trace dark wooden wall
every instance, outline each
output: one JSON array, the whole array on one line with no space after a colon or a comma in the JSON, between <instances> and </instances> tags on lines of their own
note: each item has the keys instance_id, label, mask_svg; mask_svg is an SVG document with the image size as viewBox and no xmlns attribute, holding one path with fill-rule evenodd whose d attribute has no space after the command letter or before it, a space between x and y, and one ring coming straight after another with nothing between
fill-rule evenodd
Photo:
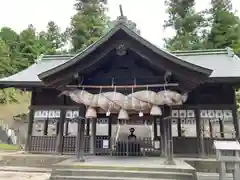
<instances>
[{"instance_id":1,"label":"dark wooden wall","mask_svg":"<svg viewBox=\"0 0 240 180\"><path fill-rule=\"evenodd\" d=\"M203 104L215 104L219 105L224 104L234 104L234 91L232 87L233 86L228 85L216 84L204 84L199 87L198 87L190 93L187 102L185 103L190 105ZM60 92L55 89L45 88L38 88L33 94L33 105L76 105L76 103L72 101L69 97L63 96L59 96ZM95 92L99 91L99 89Z\"/></svg>"},{"instance_id":2,"label":"dark wooden wall","mask_svg":"<svg viewBox=\"0 0 240 180\"><path fill-rule=\"evenodd\" d=\"M231 105L235 103L234 100L235 93L233 88L231 85L227 84L218 84L220 83L210 84L207 83L203 84L198 87L191 92L186 103L187 104L213 104L217 105L226 104L231 104Z\"/></svg>"},{"instance_id":3,"label":"dark wooden wall","mask_svg":"<svg viewBox=\"0 0 240 180\"><path fill-rule=\"evenodd\" d=\"M72 106L70 105L75 105L78 103L73 102L70 97L64 96L59 96L61 92L55 89L45 88L37 88L32 91L32 105L38 105L43 106L47 105L51 106L58 105L67 105Z\"/></svg>"}]
</instances>

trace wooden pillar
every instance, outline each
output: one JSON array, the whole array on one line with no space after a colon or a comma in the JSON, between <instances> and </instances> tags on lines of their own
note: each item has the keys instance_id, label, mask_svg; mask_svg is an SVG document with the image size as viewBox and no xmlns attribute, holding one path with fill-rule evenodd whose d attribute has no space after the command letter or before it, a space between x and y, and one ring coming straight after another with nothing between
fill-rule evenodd
<instances>
[{"instance_id":1,"label":"wooden pillar","mask_svg":"<svg viewBox=\"0 0 240 180\"><path fill-rule=\"evenodd\" d=\"M56 124L56 136L59 132L59 121L57 121Z\"/></svg>"},{"instance_id":2,"label":"wooden pillar","mask_svg":"<svg viewBox=\"0 0 240 180\"><path fill-rule=\"evenodd\" d=\"M69 123L68 121L66 122L65 123L65 136L68 136Z\"/></svg>"},{"instance_id":3,"label":"wooden pillar","mask_svg":"<svg viewBox=\"0 0 240 180\"><path fill-rule=\"evenodd\" d=\"M109 146L109 148L112 147L112 136L111 138L112 134L112 120L113 122L112 118L114 117L110 116L108 119L108 130L109 144L108 148Z\"/></svg>"},{"instance_id":4,"label":"wooden pillar","mask_svg":"<svg viewBox=\"0 0 240 180\"><path fill-rule=\"evenodd\" d=\"M85 144L85 119L79 119L78 122L77 134L76 145L76 156L77 160L81 162L85 162L84 154ZM85 106L82 105L80 109L79 114L81 117L85 117Z\"/></svg>"},{"instance_id":5,"label":"wooden pillar","mask_svg":"<svg viewBox=\"0 0 240 180\"><path fill-rule=\"evenodd\" d=\"M34 108L33 110L30 106L29 112L28 127L26 140L25 145L25 151L29 152L30 151L31 151L32 142L31 138L32 140L31 136L32 138L32 134L34 119ZM34 105L34 98L36 95L36 91L35 87L32 91L31 98L31 105Z\"/></svg>"},{"instance_id":6,"label":"wooden pillar","mask_svg":"<svg viewBox=\"0 0 240 180\"><path fill-rule=\"evenodd\" d=\"M234 125L235 132L235 136L237 140L240 140L240 131L239 133L240 129L240 126L237 113L237 107L235 106L232 110L233 121Z\"/></svg>"},{"instance_id":7,"label":"wooden pillar","mask_svg":"<svg viewBox=\"0 0 240 180\"><path fill-rule=\"evenodd\" d=\"M108 119L108 136L111 137L112 133L112 117L111 115Z\"/></svg>"},{"instance_id":8,"label":"wooden pillar","mask_svg":"<svg viewBox=\"0 0 240 180\"><path fill-rule=\"evenodd\" d=\"M163 121L164 135L163 133L164 137L163 135L164 141L164 156L167 157L168 157L168 133L167 135L168 131L168 123L166 119L163 120Z\"/></svg>"},{"instance_id":9,"label":"wooden pillar","mask_svg":"<svg viewBox=\"0 0 240 180\"><path fill-rule=\"evenodd\" d=\"M236 97L235 89L234 87L232 88L233 92L233 104L232 113L234 126L236 139L240 140L240 124L238 118L237 111L238 107Z\"/></svg>"},{"instance_id":10,"label":"wooden pillar","mask_svg":"<svg viewBox=\"0 0 240 180\"><path fill-rule=\"evenodd\" d=\"M29 116L28 126L27 135L25 146L25 151L29 152L30 150L31 152L31 145L32 147L31 139L33 126L34 118L34 110L32 109L30 109Z\"/></svg>"},{"instance_id":11,"label":"wooden pillar","mask_svg":"<svg viewBox=\"0 0 240 180\"><path fill-rule=\"evenodd\" d=\"M220 129L220 134L221 138L224 138L224 124L223 119L219 118L218 121Z\"/></svg>"},{"instance_id":12,"label":"wooden pillar","mask_svg":"<svg viewBox=\"0 0 240 180\"><path fill-rule=\"evenodd\" d=\"M200 108L196 108L195 110L196 124L197 139L198 149L198 153L199 157L204 157L204 143L203 128L202 123L204 122L201 122L200 112Z\"/></svg>"},{"instance_id":13,"label":"wooden pillar","mask_svg":"<svg viewBox=\"0 0 240 180\"><path fill-rule=\"evenodd\" d=\"M165 125L162 117L160 117L160 124L159 122L160 126L160 141L161 155L163 156L167 155L165 153L165 132L164 134Z\"/></svg>"},{"instance_id":14,"label":"wooden pillar","mask_svg":"<svg viewBox=\"0 0 240 180\"><path fill-rule=\"evenodd\" d=\"M213 138L213 129L211 119L209 119L209 125L210 137Z\"/></svg>"},{"instance_id":15,"label":"wooden pillar","mask_svg":"<svg viewBox=\"0 0 240 180\"><path fill-rule=\"evenodd\" d=\"M166 140L167 142L165 144L167 148L166 149L167 158L165 162L165 164L171 165L174 164L173 155L173 144L172 129L172 125L171 108L168 106L164 106L164 118L166 119L162 120L166 123L165 130L165 135L167 139Z\"/></svg>"},{"instance_id":16,"label":"wooden pillar","mask_svg":"<svg viewBox=\"0 0 240 180\"><path fill-rule=\"evenodd\" d=\"M158 139L157 138L157 118L155 115L153 118L153 126L154 140Z\"/></svg>"},{"instance_id":17,"label":"wooden pillar","mask_svg":"<svg viewBox=\"0 0 240 180\"><path fill-rule=\"evenodd\" d=\"M90 136L90 119L86 119L86 136Z\"/></svg>"},{"instance_id":18,"label":"wooden pillar","mask_svg":"<svg viewBox=\"0 0 240 180\"><path fill-rule=\"evenodd\" d=\"M44 126L43 135L46 135L44 136L48 135L48 125L49 119L48 118L44 120Z\"/></svg>"},{"instance_id":19,"label":"wooden pillar","mask_svg":"<svg viewBox=\"0 0 240 180\"><path fill-rule=\"evenodd\" d=\"M56 148L56 152L61 154L63 149L63 135L64 127L64 123L66 116L66 109L60 109L60 118L58 122L58 128L57 137Z\"/></svg>"},{"instance_id":20,"label":"wooden pillar","mask_svg":"<svg viewBox=\"0 0 240 180\"><path fill-rule=\"evenodd\" d=\"M181 137L182 135L181 121L181 119L179 117L177 120L177 127L178 133L178 137Z\"/></svg>"},{"instance_id":21,"label":"wooden pillar","mask_svg":"<svg viewBox=\"0 0 240 180\"><path fill-rule=\"evenodd\" d=\"M97 120L98 119L94 118L92 119L91 120L91 131L90 146L90 150L91 154L95 155L96 153L96 132Z\"/></svg>"}]
</instances>

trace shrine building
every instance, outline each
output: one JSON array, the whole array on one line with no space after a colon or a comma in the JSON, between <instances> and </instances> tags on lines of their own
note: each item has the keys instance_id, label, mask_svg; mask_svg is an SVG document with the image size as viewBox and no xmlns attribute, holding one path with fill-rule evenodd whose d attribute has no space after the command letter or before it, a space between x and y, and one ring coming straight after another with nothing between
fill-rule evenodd
<instances>
[{"instance_id":1,"label":"shrine building","mask_svg":"<svg viewBox=\"0 0 240 180\"><path fill-rule=\"evenodd\" d=\"M83 160L85 155L158 156L165 156L169 162L173 161L173 156L195 156L199 157L208 156L214 153L212 146L214 140L230 140L239 139L239 122L237 118L237 110L235 90L240 85L240 59L230 48L220 49L169 52L150 43L126 24L126 18L120 16L114 27L98 40L77 54L53 55L42 55L28 68L11 76L0 79L0 88L12 87L26 90L32 93L29 111L29 118L26 142L26 151L33 153L49 153L72 154ZM134 140L129 140L129 137L134 137Z\"/></svg>"}]
</instances>

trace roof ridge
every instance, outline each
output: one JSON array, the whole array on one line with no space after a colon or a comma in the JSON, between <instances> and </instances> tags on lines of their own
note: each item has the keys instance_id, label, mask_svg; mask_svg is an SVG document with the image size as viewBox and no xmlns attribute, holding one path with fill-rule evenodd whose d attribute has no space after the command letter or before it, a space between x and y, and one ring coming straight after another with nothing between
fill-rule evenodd
<instances>
[{"instance_id":1,"label":"roof ridge","mask_svg":"<svg viewBox=\"0 0 240 180\"><path fill-rule=\"evenodd\" d=\"M201 55L216 54L228 54L228 49L226 48L224 49L210 49L194 50L186 50L174 51L170 51L170 53L173 53L175 55L188 55L192 54L197 55Z\"/></svg>"},{"instance_id":2,"label":"roof ridge","mask_svg":"<svg viewBox=\"0 0 240 180\"><path fill-rule=\"evenodd\" d=\"M41 58L48 59L46 58L51 58L64 57L71 57L76 55L78 53L70 53L72 54L68 53L66 54L62 54L50 55L47 54L42 56L44 57Z\"/></svg>"}]
</instances>

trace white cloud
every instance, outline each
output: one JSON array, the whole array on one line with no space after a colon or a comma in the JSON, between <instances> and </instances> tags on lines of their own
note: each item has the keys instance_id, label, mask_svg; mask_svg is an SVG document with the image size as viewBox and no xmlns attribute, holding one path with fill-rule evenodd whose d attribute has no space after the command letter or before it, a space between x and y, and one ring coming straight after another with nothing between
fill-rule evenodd
<instances>
[{"instance_id":1,"label":"white cloud","mask_svg":"<svg viewBox=\"0 0 240 180\"><path fill-rule=\"evenodd\" d=\"M4 26L8 26L16 30L16 31L20 31L25 28L31 23L36 27L38 31L45 29L47 22L51 20L55 21L63 30L69 25L70 19L74 12L73 7L74 0L8 0L1 0L0 19L0 27ZM113 20L120 14L119 9L119 4L122 4L124 13L128 18L137 23L138 27L141 31L142 36L146 38L153 43L158 45L162 45L162 38L171 36L173 32L171 31L163 31L162 27L164 22L167 18L167 14L165 13L164 0L150 0L146 1L142 0L109 0L109 14ZM197 10L202 10L208 7L210 0L196 0L197 4ZM240 0L233 0L233 7L240 9Z\"/></svg>"}]
</instances>

